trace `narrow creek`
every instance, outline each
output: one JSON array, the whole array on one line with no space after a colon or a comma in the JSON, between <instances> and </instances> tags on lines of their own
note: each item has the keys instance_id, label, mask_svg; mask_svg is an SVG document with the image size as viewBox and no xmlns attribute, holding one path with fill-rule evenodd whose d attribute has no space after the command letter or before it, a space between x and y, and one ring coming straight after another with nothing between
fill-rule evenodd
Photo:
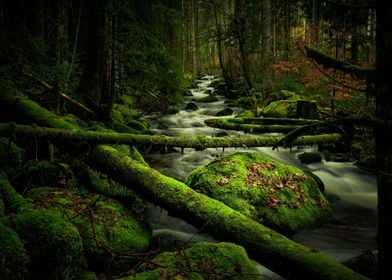
<instances>
[{"instance_id":1,"label":"narrow creek","mask_svg":"<svg viewBox=\"0 0 392 280\"><path fill-rule=\"evenodd\" d=\"M344 261L367 250L376 250L377 204L376 179L374 175L365 173L356 168L352 162L325 162L303 165L296 156L303 151L314 150L318 147L300 147L275 151L268 147L245 149L232 148L218 149L208 149L201 151L185 148L182 154L180 149L175 149L166 153L152 153L145 156L146 161L154 168L166 175L183 181L193 169L215 158L239 151L250 151L265 154L284 163L296 166L304 170L310 170L320 177L325 185L325 193L330 199L334 213L331 221L318 228L300 232L290 239L323 253L338 261ZM176 114L165 116L151 116L147 118L152 127L152 131L157 134L176 135L206 135L214 137L218 133L224 131L230 136L239 137L244 133L235 131L224 130L207 127L204 123L204 119L215 118L216 113L228 107L223 96L218 96L218 101L210 103L197 102L197 100L208 95L208 91L214 90L210 85L214 78L213 76L207 76L198 81L198 87L191 90L193 96L187 97L187 101L191 101L198 105L199 109L195 111L181 110ZM150 205L144 209L144 213L154 228L154 235L160 235L173 241L187 242L188 241L195 242L203 240L213 240L210 236L198 233L197 229L183 221L169 216L166 211L156 206ZM268 279L283 279L277 274L259 265L261 274ZM242 108L232 108L234 117ZM166 127L161 130L157 127Z\"/></svg>"}]
</instances>

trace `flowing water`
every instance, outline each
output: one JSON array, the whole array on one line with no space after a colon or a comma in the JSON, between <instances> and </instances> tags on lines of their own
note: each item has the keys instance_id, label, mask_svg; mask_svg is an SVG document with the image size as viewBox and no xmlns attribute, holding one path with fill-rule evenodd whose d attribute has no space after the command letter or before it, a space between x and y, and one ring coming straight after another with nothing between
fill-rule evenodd
<instances>
[{"instance_id":1,"label":"flowing water","mask_svg":"<svg viewBox=\"0 0 392 280\"><path fill-rule=\"evenodd\" d=\"M243 149L228 148L222 149L207 149L199 152L192 149L184 149L183 154L179 148L164 154L160 153L145 155L145 159L151 166L167 176L182 180L195 168L218 157L230 154L239 151L249 151L265 154L284 163L296 166L304 170L310 170L320 177L325 185L325 193L330 200L334 213L331 221L315 229L301 232L290 239L323 253L338 261L343 261L359 254L363 251L376 249L376 236L377 218L376 207L377 201L376 180L374 175L362 172L354 166L353 162L325 162L304 165L298 160L297 155L305 151L318 149L315 147L301 147L276 151L266 147L261 148ZM218 111L227 108L224 97L218 96L219 101L208 103L197 102L197 100L208 95L208 91L215 90L209 86L214 77L207 76L197 82L199 87L191 90L193 96L187 99L197 104L200 108L195 111L180 110L177 114L165 116L149 116L148 120L152 126L152 131L157 134L176 135L207 135L213 137L224 130L207 127L204 123L205 119L214 117ZM144 211L153 226L155 236L163 236L168 240L184 242L190 241L215 240L209 236L198 233L197 229L183 221L169 216L166 211L156 206L150 205ZM257 264L265 279L282 279L280 276ZM230 136L239 137L244 133L233 131L226 131ZM233 117L242 109L233 107ZM163 125L167 129L157 129Z\"/></svg>"}]
</instances>

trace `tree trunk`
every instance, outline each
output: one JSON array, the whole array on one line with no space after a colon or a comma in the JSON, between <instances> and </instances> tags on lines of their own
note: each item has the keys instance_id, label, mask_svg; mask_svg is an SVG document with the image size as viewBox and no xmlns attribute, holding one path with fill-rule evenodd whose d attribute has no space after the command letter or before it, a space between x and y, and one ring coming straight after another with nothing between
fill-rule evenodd
<instances>
[{"instance_id":1,"label":"tree trunk","mask_svg":"<svg viewBox=\"0 0 392 280\"><path fill-rule=\"evenodd\" d=\"M240 0L235 0L234 19L234 33L238 43L239 49L240 64L242 71L242 75L244 79L249 90L253 87L250 76L249 69L248 55L246 49L245 33L246 31L246 24L245 5L244 1Z\"/></svg>"},{"instance_id":2,"label":"tree trunk","mask_svg":"<svg viewBox=\"0 0 392 280\"><path fill-rule=\"evenodd\" d=\"M101 144L91 150L91 163L95 164L100 170L109 173L113 178L127 186L130 186L147 200L158 204L170 212L174 213L197 227L207 230L211 235L219 240L233 242L242 246L246 249L250 257L283 275L288 279L300 279L305 275L310 278L324 280L343 279L352 280L367 279L322 254L300 245L230 208L224 204L208 197L193 190L181 182L166 176L138 161L134 160L112 148ZM71 124L27 99L4 92L0 97L1 103L18 112L19 116L38 124L57 128L78 129L76 125Z\"/></svg>"},{"instance_id":3,"label":"tree trunk","mask_svg":"<svg viewBox=\"0 0 392 280\"><path fill-rule=\"evenodd\" d=\"M107 144L121 144L141 146L177 147L188 148L193 148L200 150L208 148L227 147L250 147L273 146L283 139L283 136L240 137L242 138L226 137L222 137L212 138L204 136L192 136L194 137L178 136L173 137L161 135L141 135L121 133L112 133L91 131L59 129L53 128L29 126L25 125L4 124L0 124L0 136L5 136L9 137L13 136L26 138L47 139L62 143L67 142L72 143ZM303 136L294 141L294 145L307 145L311 144L337 142L342 141L342 136L339 134L322 134Z\"/></svg>"},{"instance_id":4,"label":"tree trunk","mask_svg":"<svg viewBox=\"0 0 392 280\"><path fill-rule=\"evenodd\" d=\"M318 33L319 35L319 4L318 0L313 0L312 5L312 33L315 45L316 47L318 44L319 38Z\"/></svg>"},{"instance_id":5,"label":"tree trunk","mask_svg":"<svg viewBox=\"0 0 392 280\"><path fill-rule=\"evenodd\" d=\"M263 96L265 101L267 100L272 91L271 72L271 60L272 56L271 39L272 35L271 30L271 13L272 15L271 6L271 0L262 0L261 4L262 14L262 55L261 70L262 74L262 78Z\"/></svg>"},{"instance_id":6,"label":"tree trunk","mask_svg":"<svg viewBox=\"0 0 392 280\"><path fill-rule=\"evenodd\" d=\"M378 185L378 248L378 279L390 279L392 272L392 267L390 263L392 256L392 243L389 241L392 234L392 141L392 129L383 127L375 128L376 146L376 157L378 165L377 185ZM376 117L388 121L392 121L392 97L391 93L392 89L392 80L390 74L390 68L392 64L392 55L390 51L392 47L392 38L390 35L392 28L392 20L391 16L392 8L388 0L376 0L376 6L377 12L376 55Z\"/></svg>"}]
</instances>

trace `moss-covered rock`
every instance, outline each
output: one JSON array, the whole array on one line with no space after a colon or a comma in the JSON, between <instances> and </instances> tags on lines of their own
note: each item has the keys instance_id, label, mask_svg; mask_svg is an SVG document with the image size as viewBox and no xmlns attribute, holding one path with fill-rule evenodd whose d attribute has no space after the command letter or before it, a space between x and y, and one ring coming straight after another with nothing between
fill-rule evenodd
<instances>
[{"instance_id":1,"label":"moss-covered rock","mask_svg":"<svg viewBox=\"0 0 392 280\"><path fill-rule=\"evenodd\" d=\"M26 251L20 238L18 234L10 228L0 223L0 262L1 260L0 269L0 279L8 280L15 279L23 279L27 278L28 272L27 268L28 262L28 257Z\"/></svg>"},{"instance_id":2,"label":"moss-covered rock","mask_svg":"<svg viewBox=\"0 0 392 280\"><path fill-rule=\"evenodd\" d=\"M32 162L27 165L24 169L22 173L18 176L16 182L18 186L21 190L28 188L39 186L66 187L72 187L75 183L75 179L72 172L70 168L67 164L55 161L41 161L39 162Z\"/></svg>"},{"instance_id":3,"label":"moss-covered rock","mask_svg":"<svg viewBox=\"0 0 392 280\"><path fill-rule=\"evenodd\" d=\"M22 164L23 159L24 155L24 150L20 148L14 143L6 138L0 137L0 171L2 170L11 176L15 175L19 170Z\"/></svg>"},{"instance_id":4,"label":"moss-covered rock","mask_svg":"<svg viewBox=\"0 0 392 280\"><path fill-rule=\"evenodd\" d=\"M316 152L305 152L298 155L298 159L302 162L300 163L307 164L312 163L321 162L322 158L320 154Z\"/></svg>"},{"instance_id":5,"label":"moss-covered rock","mask_svg":"<svg viewBox=\"0 0 392 280\"><path fill-rule=\"evenodd\" d=\"M232 208L282 233L289 234L294 233L300 229L311 227L324 218L328 217L331 212L328 202L318 188L315 180L296 167L285 165L264 155L253 153L237 153L213 161L197 168L189 175L185 182L189 186L198 191L223 202Z\"/></svg>"},{"instance_id":6,"label":"moss-covered rock","mask_svg":"<svg viewBox=\"0 0 392 280\"><path fill-rule=\"evenodd\" d=\"M256 115L253 111L249 110L244 110L240 112L236 115L236 118L252 118L256 117Z\"/></svg>"},{"instance_id":7,"label":"moss-covered rock","mask_svg":"<svg viewBox=\"0 0 392 280\"><path fill-rule=\"evenodd\" d=\"M165 252L156 257L151 263L144 266L145 272L139 273L132 277L121 278L121 280L140 279L247 279L251 280L260 278L258 271L248 257L246 252L243 247L230 243L219 243L199 242L187 249L174 252Z\"/></svg>"},{"instance_id":8,"label":"moss-covered rock","mask_svg":"<svg viewBox=\"0 0 392 280\"><path fill-rule=\"evenodd\" d=\"M318 118L318 112L316 102L312 101L304 100L289 99L291 100L280 100L272 102L267 106L263 110L263 115L267 117L288 118Z\"/></svg>"},{"instance_id":9,"label":"moss-covered rock","mask_svg":"<svg viewBox=\"0 0 392 280\"><path fill-rule=\"evenodd\" d=\"M79 231L83 241L84 252L90 269L97 271L111 272L125 269L136 262L128 257L133 254L145 252L149 246L151 239L152 231L149 225L119 203L113 199L109 199L99 195L87 193L82 196L69 190L50 188L36 188L27 195L34 200L35 208L44 208L57 207L63 210L70 219L71 223L76 226ZM128 258L122 258L127 254Z\"/></svg>"},{"instance_id":10,"label":"moss-covered rock","mask_svg":"<svg viewBox=\"0 0 392 280\"><path fill-rule=\"evenodd\" d=\"M12 217L11 223L16 231L21 237L27 251L31 257L31 266L34 279L71 279L78 271L83 262L83 244L77 228L65 219L62 212L54 209L48 210L40 210L24 211Z\"/></svg>"},{"instance_id":11,"label":"moss-covered rock","mask_svg":"<svg viewBox=\"0 0 392 280\"><path fill-rule=\"evenodd\" d=\"M378 257L377 252L367 251L365 251L359 255L352 258L342 263L345 265L355 271L370 278L371 279L377 279L377 275Z\"/></svg>"}]
</instances>

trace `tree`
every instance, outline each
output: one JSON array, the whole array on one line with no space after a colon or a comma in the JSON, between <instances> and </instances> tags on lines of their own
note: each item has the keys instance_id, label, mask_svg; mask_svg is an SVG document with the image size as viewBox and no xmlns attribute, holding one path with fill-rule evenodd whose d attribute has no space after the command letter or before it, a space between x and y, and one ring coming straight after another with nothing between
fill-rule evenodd
<instances>
[{"instance_id":1,"label":"tree","mask_svg":"<svg viewBox=\"0 0 392 280\"><path fill-rule=\"evenodd\" d=\"M378 224L378 258L379 262L378 271L378 279L383 280L390 279L392 272L392 266L389 264L392 257L392 245L389 239L392 234L392 138L392 129L379 126L374 128L376 141L376 157L378 165L377 183L378 189L378 213L379 217ZM390 51L392 48L392 38L389 33L392 29L392 20L391 16L392 8L388 0L377 0L376 5L377 19L376 44L376 117L385 121L392 121L392 80L390 74L390 68L392 64L392 55Z\"/></svg>"},{"instance_id":2,"label":"tree","mask_svg":"<svg viewBox=\"0 0 392 280\"><path fill-rule=\"evenodd\" d=\"M261 66L262 78L263 93L264 99L267 99L272 89L271 78L272 80L271 71L271 60L272 56L271 37L272 39L271 32L271 0L262 0L261 10L262 18L262 51Z\"/></svg>"}]
</instances>

